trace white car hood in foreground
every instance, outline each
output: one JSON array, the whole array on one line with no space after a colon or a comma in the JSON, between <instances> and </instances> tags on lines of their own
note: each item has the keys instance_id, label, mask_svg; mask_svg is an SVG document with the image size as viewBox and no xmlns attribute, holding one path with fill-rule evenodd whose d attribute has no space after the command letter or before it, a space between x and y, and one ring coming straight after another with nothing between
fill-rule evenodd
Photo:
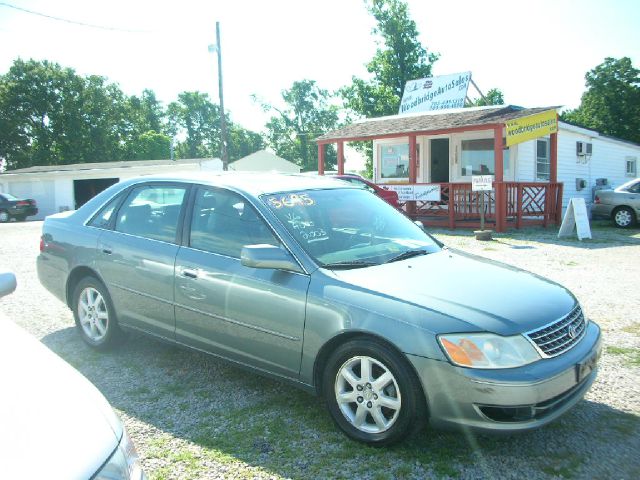
<instances>
[{"instance_id":1,"label":"white car hood in foreground","mask_svg":"<svg viewBox=\"0 0 640 480\"><path fill-rule=\"evenodd\" d=\"M83 376L24 330L0 314L0 478L88 479L103 465L116 448L122 435L122 424L100 392Z\"/></svg>"}]
</instances>

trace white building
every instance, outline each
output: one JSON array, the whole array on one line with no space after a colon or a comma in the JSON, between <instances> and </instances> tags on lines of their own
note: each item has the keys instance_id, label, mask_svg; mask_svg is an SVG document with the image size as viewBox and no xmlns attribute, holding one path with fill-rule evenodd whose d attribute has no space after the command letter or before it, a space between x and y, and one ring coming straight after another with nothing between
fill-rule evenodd
<instances>
[{"instance_id":1,"label":"white building","mask_svg":"<svg viewBox=\"0 0 640 480\"><path fill-rule=\"evenodd\" d=\"M299 173L301 169L298 165L282 158L266 150L261 150L236 161L230 163L228 167L229 171L271 171L287 173Z\"/></svg>"},{"instance_id":2,"label":"white building","mask_svg":"<svg viewBox=\"0 0 640 480\"><path fill-rule=\"evenodd\" d=\"M319 137L319 171L323 170L324 147L329 144L337 144L338 156L347 142L373 141L374 181L400 191L410 191L398 185L409 186L432 185L437 197L424 201L406 199L408 213L430 225L475 227L479 218L478 193L472 192L471 179L478 174L495 176L494 192L490 194L485 212L499 231L509 226L558 223L571 197L583 197L589 206L592 202L594 187L606 185L615 187L638 175L638 159L640 155L640 145L606 136L594 131L555 121L554 107L525 109L507 105L427 112L362 120ZM538 116L551 113L556 132L506 147L507 127L515 122L532 122Z\"/></svg>"},{"instance_id":3,"label":"white building","mask_svg":"<svg viewBox=\"0 0 640 480\"><path fill-rule=\"evenodd\" d=\"M46 216L57 212L76 208L109 186L121 180L144 175L167 174L188 171L222 171L222 160L209 158L210 159L158 160L88 163L81 164L46 166L38 166L4 172L0 176L0 192L6 192L20 198L31 198L37 201L39 213L29 219L42 219Z\"/></svg>"}]
</instances>

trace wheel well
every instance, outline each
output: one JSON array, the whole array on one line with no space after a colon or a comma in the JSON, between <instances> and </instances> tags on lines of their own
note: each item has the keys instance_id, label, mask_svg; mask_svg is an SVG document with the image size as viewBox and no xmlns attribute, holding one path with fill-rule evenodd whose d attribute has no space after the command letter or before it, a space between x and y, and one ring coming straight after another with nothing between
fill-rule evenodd
<instances>
[{"instance_id":1,"label":"wheel well","mask_svg":"<svg viewBox=\"0 0 640 480\"><path fill-rule=\"evenodd\" d=\"M374 334L361 332L345 332L331 339L322 346L316 358L314 366L314 373L313 377L316 393L321 396L323 387L322 382L324 367L331 353L341 345L355 339L370 339L384 344L396 352L397 354L406 359L404 353L393 344L384 338ZM425 405L427 405L426 397L426 393L417 373L410 361L406 360L417 380L422 392Z\"/></svg>"},{"instance_id":2,"label":"wheel well","mask_svg":"<svg viewBox=\"0 0 640 480\"><path fill-rule=\"evenodd\" d=\"M617 205L612 211L612 215L613 215L622 208L630 210L635 216L635 211L631 206L625 205Z\"/></svg>"},{"instance_id":3,"label":"wheel well","mask_svg":"<svg viewBox=\"0 0 640 480\"><path fill-rule=\"evenodd\" d=\"M74 269L69 276L67 280L66 291L66 302L69 308L73 309L72 302L72 296L76 286L84 277L90 276L95 278L102 282L99 275L95 271L88 267L82 266Z\"/></svg>"}]
</instances>

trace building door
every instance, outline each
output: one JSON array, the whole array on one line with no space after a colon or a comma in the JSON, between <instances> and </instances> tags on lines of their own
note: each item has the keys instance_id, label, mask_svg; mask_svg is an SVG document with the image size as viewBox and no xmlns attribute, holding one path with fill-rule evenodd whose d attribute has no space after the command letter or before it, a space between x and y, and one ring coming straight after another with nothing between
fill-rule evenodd
<instances>
[{"instance_id":1,"label":"building door","mask_svg":"<svg viewBox=\"0 0 640 480\"><path fill-rule=\"evenodd\" d=\"M430 139L430 159L431 183L445 183L449 182L449 139L447 138Z\"/></svg>"},{"instance_id":2,"label":"building door","mask_svg":"<svg viewBox=\"0 0 640 480\"><path fill-rule=\"evenodd\" d=\"M90 179L74 180L74 189L75 207L76 209L80 207L99 193L119 181L119 178L99 178L95 179Z\"/></svg>"}]
</instances>

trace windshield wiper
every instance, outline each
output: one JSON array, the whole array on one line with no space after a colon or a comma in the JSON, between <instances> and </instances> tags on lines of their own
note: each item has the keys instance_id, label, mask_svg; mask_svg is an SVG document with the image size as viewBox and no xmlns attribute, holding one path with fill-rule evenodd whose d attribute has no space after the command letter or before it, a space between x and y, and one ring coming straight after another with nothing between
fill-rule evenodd
<instances>
[{"instance_id":1,"label":"windshield wiper","mask_svg":"<svg viewBox=\"0 0 640 480\"><path fill-rule=\"evenodd\" d=\"M397 261L403 260L417 256L424 255L428 254L429 252L425 250L419 249L415 249L417 250L408 250L404 252L393 257L385 262L385 263L389 263Z\"/></svg>"},{"instance_id":2,"label":"windshield wiper","mask_svg":"<svg viewBox=\"0 0 640 480\"><path fill-rule=\"evenodd\" d=\"M330 263L321 265L322 268L333 269L347 269L360 268L378 265L378 263L368 261L356 260L349 261Z\"/></svg>"}]
</instances>

